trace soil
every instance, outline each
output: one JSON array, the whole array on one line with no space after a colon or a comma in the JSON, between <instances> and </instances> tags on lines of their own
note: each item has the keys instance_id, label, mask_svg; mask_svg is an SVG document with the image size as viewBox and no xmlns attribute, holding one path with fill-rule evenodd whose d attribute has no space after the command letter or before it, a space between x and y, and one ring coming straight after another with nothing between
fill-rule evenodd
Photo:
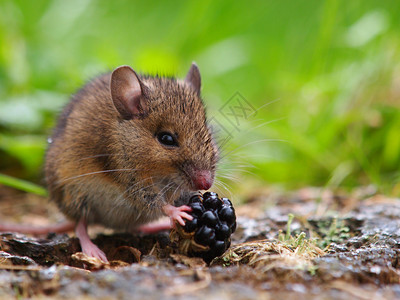
<instances>
[{"instance_id":1,"label":"soil","mask_svg":"<svg viewBox=\"0 0 400 300\"><path fill-rule=\"evenodd\" d=\"M220 257L207 264L202 259L186 257L170 246L168 231L151 235L118 233L99 227L91 228L95 243L107 254L111 264L105 264L80 253L80 246L73 234L50 234L41 238L14 233L0 233L0 298L8 299L41 298L46 297L72 299L222 299L400 299L400 200L378 195L373 187L363 187L348 193L316 188L306 188L292 192L261 191L248 198L248 202L236 206L238 228L232 237L232 246ZM0 222L22 222L39 226L62 221L63 217L52 204L43 198L0 187Z\"/></svg>"}]
</instances>

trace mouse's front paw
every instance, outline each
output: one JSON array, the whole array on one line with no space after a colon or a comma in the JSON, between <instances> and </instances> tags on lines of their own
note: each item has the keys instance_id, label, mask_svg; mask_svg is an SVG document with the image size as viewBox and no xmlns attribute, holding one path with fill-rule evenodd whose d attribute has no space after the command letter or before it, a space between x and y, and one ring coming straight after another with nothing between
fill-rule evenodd
<instances>
[{"instance_id":1,"label":"mouse's front paw","mask_svg":"<svg viewBox=\"0 0 400 300\"><path fill-rule=\"evenodd\" d=\"M172 224L176 224L174 223L177 222L181 225L184 226L185 224L185 220L183 219L192 220L193 218L191 215L186 212L191 212L191 208L188 206L184 205L177 207L168 204L163 207L163 210L166 215L170 218Z\"/></svg>"}]
</instances>

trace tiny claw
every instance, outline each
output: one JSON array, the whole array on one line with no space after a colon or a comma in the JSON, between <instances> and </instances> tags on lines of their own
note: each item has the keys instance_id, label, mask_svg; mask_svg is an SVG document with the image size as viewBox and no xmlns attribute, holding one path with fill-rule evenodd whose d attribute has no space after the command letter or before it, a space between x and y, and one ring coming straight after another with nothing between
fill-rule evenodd
<instances>
[{"instance_id":1,"label":"tiny claw","mask_svg":"<svg viewBox=\"0 0 400 300\"><path fill-rule=\"evenodd\" d=\"M185 223L184 219L191 220L193 220L193 217L187 213L186 212L186 211L190 212L191 208L190 207L185 205L178 207L176 207L168 204L163 207L164 214L165 213L170 219L173 225L176 221L177 222L184 227Z\"/></svg>"}]
</instances>

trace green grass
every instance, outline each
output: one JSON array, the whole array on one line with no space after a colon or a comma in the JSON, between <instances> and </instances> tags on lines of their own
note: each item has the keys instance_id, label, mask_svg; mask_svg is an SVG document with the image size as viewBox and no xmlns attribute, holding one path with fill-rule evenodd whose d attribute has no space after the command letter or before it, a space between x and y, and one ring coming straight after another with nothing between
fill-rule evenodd
<instances>
[{"instance_id":1,"label":"green grass","mask_svg":"<svg viewBox=\"0 0 400 300\"><path fill-rule=\"evenodd\" d=\"M192 61L197 61L202 74L203 95L207 103L210 117L216 117L231 133L232 137L225 148L226 152L242 147L228 155L225 164L226 171L232 176L257 178L268 183L279 183L291 188L307 185L346 187L373 183L386 193L398 194L400 189L400 92L399 87L400 25L398 21L400 3L395 1L250 1L242 2L220 1L185 2L178 1L156 2L130 1L42 1L1 0L0 5L0 172L39 183L43 174L41 167L47 135L51 132L55 116L73 92L88 79L122 64L129 64L137 71L184 76ZM237 91L258 111L246 120L241 119L237 128L225 121L220 110ZM238 165L254 166L245 168L250 174L227 170Z\"/></svg>"},{"instance_id":2,"label":"green grass","mask_svg":"<svg viewBox=\"0 0 400 300\"><path fill-rule=\"evenodd\" d=\"M0 174L0 183L26 192L32 193L43 196L47 196L47 190L42 187L37 185L30 182L19 179L2 174Z\"/></svg>"}]
</instances>

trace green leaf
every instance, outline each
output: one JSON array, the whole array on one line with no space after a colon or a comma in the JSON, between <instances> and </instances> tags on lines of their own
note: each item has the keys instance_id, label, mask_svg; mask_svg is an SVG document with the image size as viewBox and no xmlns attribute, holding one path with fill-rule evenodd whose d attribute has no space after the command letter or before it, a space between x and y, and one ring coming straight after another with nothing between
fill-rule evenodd
<instances>
[{"instance_id":1,"label":"green leaf","mask_svg":"<svg viewBox=\"0 0 400 300\"><path fill-rule=\"evenodd\" d=\"M30 182L20 179L3 174L0 173L0 184L2 184L8 186L27 192L36 194L42 196L47 196L47 190L44 188L40 186Z\"/></svg>"}]
</instances>

